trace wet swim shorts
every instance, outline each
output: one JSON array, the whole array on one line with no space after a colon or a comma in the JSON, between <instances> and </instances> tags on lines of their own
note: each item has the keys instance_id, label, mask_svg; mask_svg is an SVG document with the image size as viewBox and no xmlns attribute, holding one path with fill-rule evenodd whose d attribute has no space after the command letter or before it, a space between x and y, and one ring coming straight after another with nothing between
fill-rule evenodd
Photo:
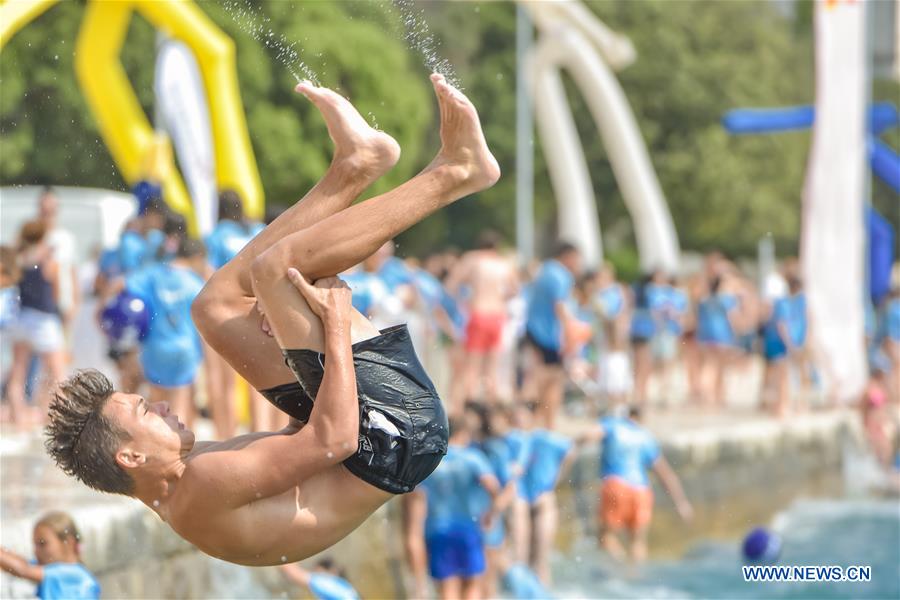
<instances>
[{"instance_id":1,"label":"wet swim shorts","mask_svg":"<svg viewBox=\"0 0 900 600\"><path fill-rule=\"evenodd\" d=\"M349 471L364 481L393 494L410 492L437 467L447 450L448 428L447 417L440 399L417 357L406 326L400 325L382 331L379 336L353 344L353 350L359 405L359 445L356 453L343 463ZM275 405L303 422L308 419L324 373L324 355L310 350L284 350L285 361L297 377L301 390L289 383L263 392Z\"/></svg>"}]
</instances>

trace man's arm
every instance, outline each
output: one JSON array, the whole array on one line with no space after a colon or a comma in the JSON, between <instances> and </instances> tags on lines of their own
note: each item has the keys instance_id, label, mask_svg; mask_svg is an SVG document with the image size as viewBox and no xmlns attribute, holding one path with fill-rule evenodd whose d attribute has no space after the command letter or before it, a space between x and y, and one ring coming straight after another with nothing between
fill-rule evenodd
<instances>
[{"instance_id":1,"label":"man's arm","mask_svg":"<svg viewBox=\"0 0 900 600\"><path fill-rule=\"evenodd\" d=\"M277 434L254 439L237 452L211 451L192 459L186 475L204 497L215 496L217 504L224 502L233 507L241 506L255 500L283 493L312 475L341 462L355 453L357 448L359 411L350 335L350 290L337 278L320 279L314 286L306 282L298 272L292 269L288 276L322 321L325 337L324 374L308 424L296 433ZM228 492L218 497L216 490Z\"/></svg>"},{"instance_id":2,"label":"man's arm","mask_svg":"<svg viewBox=\"0 0 900 600\"><path fill-rule=\"evenodd\" d=\"M427 598L427 552L425 546L424 524L427 516L427 500L423 491L416 490L402 497L403 510L404 548L408 564L413 576L415 589L412 597L419 598Z\"/></svg>"},{"instance_id":3,"label":"man's arm","mask_svg":"<svg viewBox=\"0 0 900 600\"><path fill-rule=\"evenodd\" d=\"M653 469L661 481L664 487L673 500L680 516L685 520L690 520L693 516L693 508L687 499L680 481L666 459L661 455L653 464Z\"/></svg>"},{"instance_id":4,"label":"man's arm","mask_svg":"<svg viewBox=\"0 0 900 600\"><path fill-rule=\"evenodd\" d=\"M0 547L0 569L15 576L30 580L36 583L40 583L43 579L43 567L39 565L31 564L24 558L14 553Z\"/></svg>"}]
</instances>

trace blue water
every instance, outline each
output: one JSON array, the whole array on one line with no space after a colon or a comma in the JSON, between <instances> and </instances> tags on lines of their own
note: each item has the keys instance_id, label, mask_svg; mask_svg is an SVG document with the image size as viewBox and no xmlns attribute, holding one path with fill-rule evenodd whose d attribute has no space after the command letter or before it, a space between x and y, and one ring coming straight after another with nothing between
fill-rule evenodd
<instances>
[{"instance_id":1,"label":"blue water","mask_svg":"<svg viewBox=\"0 0 900 600\"><path fill-rule=\"evenodd\" d=\"M593 547L593 542L582 540L572 555L562 557L554 563L555 592L558 598L767 598L830 599L845 598L900 599L900 501L895 498L882 500L800 500L781 513L768 526L781 534L784 546L778 565L862 565L871 566L871 582L797 583L750 583L743 580L741 566L745 563L740 552L740 539L729 542L706 542L695 547L679 560L651 561L641 567L633 569L613 564Z\"/></svg>"}]
</instances>

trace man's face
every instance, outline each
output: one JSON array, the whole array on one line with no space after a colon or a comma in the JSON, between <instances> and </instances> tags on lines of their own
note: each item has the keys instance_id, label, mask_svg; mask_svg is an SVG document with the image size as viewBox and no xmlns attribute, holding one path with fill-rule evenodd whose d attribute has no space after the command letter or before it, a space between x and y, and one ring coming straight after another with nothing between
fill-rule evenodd
<instances>
[{"instance_id":1,"label":"man's face","mask_svg":"<svg viewBox=\"0 0 900 600\"><path fill-rule=\"evenodd\" d=\"M104 414L115 422L132 438L122 444L122 450L139 454L149 460L180 454L191 449L195 439L194 433L185 427L174 413L170 412L168 404L164 402L149 403L141 395L116 392L109 399L104 409Z\"/></svg>"}]
</instances>

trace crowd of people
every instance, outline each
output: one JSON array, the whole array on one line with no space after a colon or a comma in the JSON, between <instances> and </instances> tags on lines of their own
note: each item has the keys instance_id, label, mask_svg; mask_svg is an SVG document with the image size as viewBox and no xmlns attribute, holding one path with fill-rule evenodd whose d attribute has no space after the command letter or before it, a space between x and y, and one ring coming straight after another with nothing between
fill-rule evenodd
<instances>
[{"instance_id":1,"label":"crowd of people","mask_svg":"<svg viewBox=\"0 0 900 600\"><path fill-rule=\"evenodd\" d=\"M352 290L352 305L381 329L407 322L416 349L444 392L451 431L448 454L426 482L403 498L406 552L417 597L426 597L429 572L442 598L494 597L501 583L517 597L545 597L550 580L549 558L558 520L555 491L579 448L599 442L598 543L614 558L643 560L653 501L648 473L655 472L683 518L691 519L693 507L651 433L641 425L642 414L668 407L679 384L684 388L682 402L715 411L728 406L728 381L755 363L765 365L759 408L781 418L806 409L807 391L820 377L806 342L810 327L798 264L792 259L758 285L722 254L708 254L700 271L682 278L658 269L629 284L619 280L611 263L589 271L576 245L560 242L545 262L522 267L497 233L485 230L467 253L445 250L420 259L398 257L391 242L342 276ZM203 241L189 237L187 222L151 191L139 194L139 212L125 227L118 245L100 253L90 292L96 297L98 334L105 337L122 391L146 394L150 402L166 402L188 428L199 414L210 417L218 439L233 437L238 428L272 432L286 426L288 417L250 386L242 386L229 364L203 342L192 319L190 306L212 273L230 261L265 225L245 218L240 197L231 190L220 194L218 225ZM41 193L39 215L22 226L16 247L2 247L0 320L4 341L4 420L25 428L42 422L53 386L66 376L71 321L81 302L70 233L57 226L57 197L49 187ZM868 314L866 334L872 375L861 404L866 432L878 457L886 464L893 457L896 432L888 406L900 400L900 281ZM294 565L284 565L285 575L323 597L351 597L352 588L342 577L327 581ZM54 520L38 522L42 539L59 539L59 552L39 565L78 562L76 529L70 522L60 534ZM48 587L52 569L25 568L4 553L4 567ZM581 399L580 427L563 427L566 390ZM242 425L238 407L247 404L249 421ZM330 562L320 569L336 577Z\"/></svg>"}]
</instances>

